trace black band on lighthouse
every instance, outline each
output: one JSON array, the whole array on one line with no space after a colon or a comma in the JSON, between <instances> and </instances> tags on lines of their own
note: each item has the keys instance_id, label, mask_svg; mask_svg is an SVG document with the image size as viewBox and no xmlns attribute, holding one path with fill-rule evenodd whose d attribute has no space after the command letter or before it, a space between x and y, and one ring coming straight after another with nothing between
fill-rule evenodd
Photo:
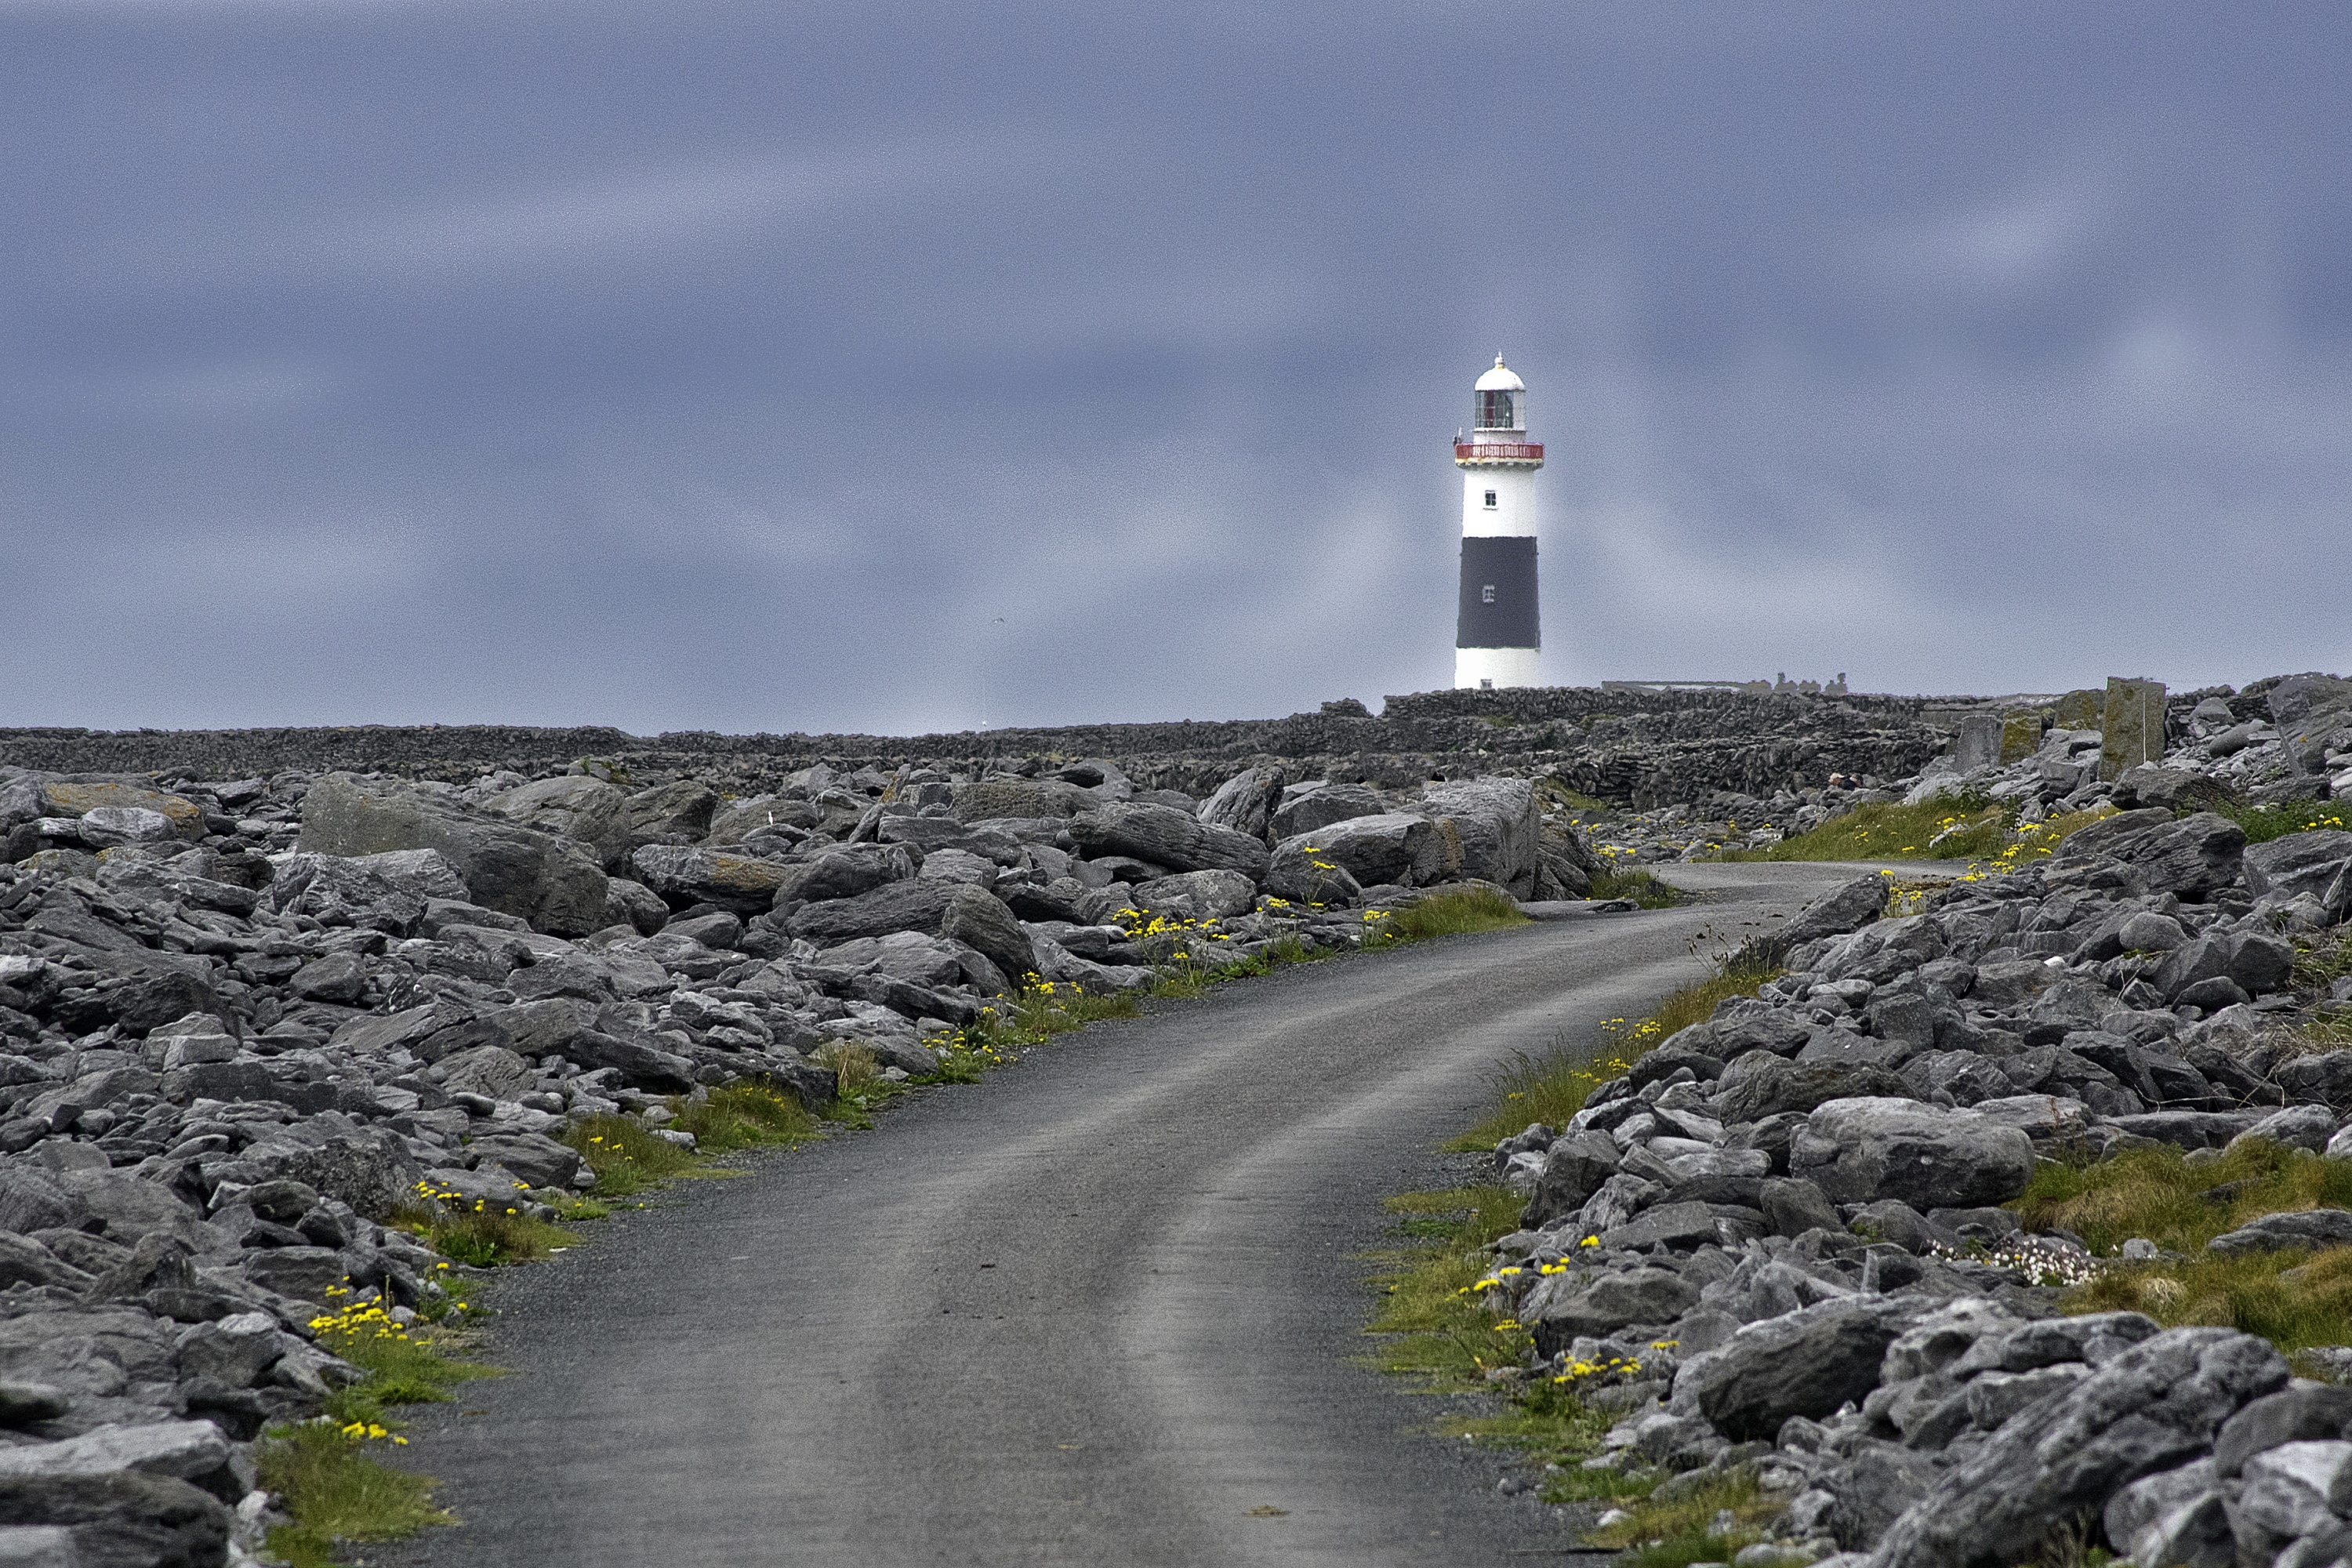
<instances>
[{"instance_id":1,"label":"black band on lighthouse","mask_svg":"<svg viewBox=\"0 0 2352 1568\"><path fill-rule=\"evenodd\" d=\"M1457 648L1535 648L1540 647L1538 600L1537 540L1530 536L1472 536L1462 541L1460 600L1457 622Z\"/></svg>"}]
</instances>

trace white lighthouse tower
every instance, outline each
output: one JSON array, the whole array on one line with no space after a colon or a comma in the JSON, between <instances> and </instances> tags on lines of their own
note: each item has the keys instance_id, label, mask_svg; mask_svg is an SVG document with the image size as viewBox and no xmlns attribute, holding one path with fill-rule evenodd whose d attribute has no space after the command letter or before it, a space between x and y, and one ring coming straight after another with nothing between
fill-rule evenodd
<instances>
[{"instance_id":1,"label":"white lighthouse tower","mask_svg":"<svg viewBox=\"0 0 2352 1568\"><path fill-rule=\"evenodd\" d=\"M1457 439L1454 452L1464 480L1461 572L1454 685L1459 688L1496 689L1540 685L1535 476L1543 464L1543 447L1526 440L1525 384L1497 354L1493 367L1478 378L1474 388L1474 427L1468 440Z\"/></svg>"}]
</instances>

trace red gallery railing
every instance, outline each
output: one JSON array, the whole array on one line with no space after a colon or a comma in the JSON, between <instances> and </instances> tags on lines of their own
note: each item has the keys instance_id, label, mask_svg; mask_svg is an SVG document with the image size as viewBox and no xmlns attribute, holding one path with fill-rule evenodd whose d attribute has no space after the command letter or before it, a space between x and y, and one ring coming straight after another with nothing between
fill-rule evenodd
<instances>
[{"instance_id":1,"label":"red gallery railing","mask_svg":"<svg viewBox=\"0 0 2352 1568\"><path fill-rule=\"evenodd\" d=\"M1537 443L1457 442L1454 447L1457 464L1477 462L1543 462L1544 446Z\"/></svg>"}]
</instances>

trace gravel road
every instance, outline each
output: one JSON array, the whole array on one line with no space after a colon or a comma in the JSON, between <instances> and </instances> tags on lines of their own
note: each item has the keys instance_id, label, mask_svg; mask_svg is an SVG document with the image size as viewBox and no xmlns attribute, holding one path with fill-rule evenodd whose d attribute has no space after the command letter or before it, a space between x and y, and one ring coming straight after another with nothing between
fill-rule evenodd
<instances>
[{"instance_id":1,"label":"gravel road","mask_svg":"<svg viewBox=\"0 0 2352 1568\"><path fill-rule=\"evenodd\" d=\"M1383 1244L1383 1194L1448 1180L1436 1145L1481 1114L1491 1068L1516 1051L1598 1043L1597 1026L1705 973L1703 930L1733 942L1860 869L1804 864L1672 867L1673 879L1715 894L1691 908L1581 919L1299 967L1065 1037L977 1086L927 1092L887 1113L880 1130L766 1160L740 1179L691 1183L554 1261L502 1280L490 1357L517 1373L419 1413L410 1462L441 1476L465 1527L364 1553L375 1564L726 1565L1495 1563L1582 1555L1547 1507L1495 1493L1495 1458L1422 1434L1436 1407L1356 1362L1370 1300L1359 1254Z\"/></svg>"}]
</instances>

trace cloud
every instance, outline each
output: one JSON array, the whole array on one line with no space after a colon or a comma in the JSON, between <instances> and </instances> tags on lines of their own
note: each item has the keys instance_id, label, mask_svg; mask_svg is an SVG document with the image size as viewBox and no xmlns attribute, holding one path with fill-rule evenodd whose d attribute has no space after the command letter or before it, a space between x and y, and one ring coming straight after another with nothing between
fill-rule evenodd
<instances>
[{"instance_id":1,"label":"cloud","mask_svg":"<svg viewBox=\"0 0 2352 1568\"><path fill-rule=\"evenodd\" d=\"M1770 12L1549 13L1519 19L1514 50L1464 52L1458 16L1283 4L1230 22L1096 8L881 7L825 17L716 4L677 8L303 5L0 8L0 134L27 153L1 171L0 599L48 634L0 646L0 718L104 725L461 718L733 729L861 729L1286 712L1449 679L1460 488L1445 450L1474 375L1499 345L1528 378L1544 441L1544 616L1553 678L1836 673L1881 689L2044 689L2139 669L2194 681L2347 662L2352 614L2326 586L2352 572L2352 351L2325 285L2352 241L2352 180L2332 151L2346 42L2329 13L1969 9L1852 26Z\"/></svg>"}]
</instances>

